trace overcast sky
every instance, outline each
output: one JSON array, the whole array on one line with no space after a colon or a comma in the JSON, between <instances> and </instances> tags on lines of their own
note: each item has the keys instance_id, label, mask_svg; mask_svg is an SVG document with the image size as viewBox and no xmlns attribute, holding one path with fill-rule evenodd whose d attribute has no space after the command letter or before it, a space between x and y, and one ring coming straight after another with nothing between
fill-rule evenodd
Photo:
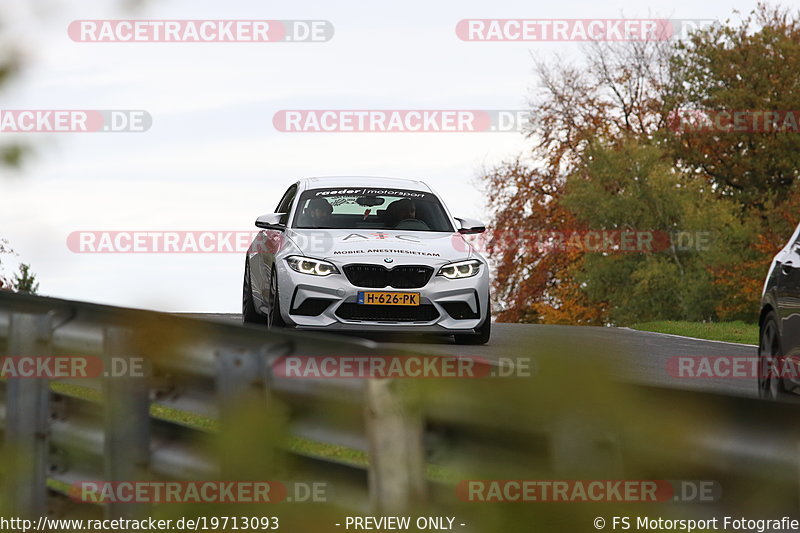
<instances>
[{"instance_id":1,"label":"overcast sky","mask_svg":"<svg viewBox=\"0 0 800 533\"><path fill-rule=\"evenodd\" d=\"M21 45L28 63L22 75L0 93L0 109L145 109L153 118L147 133L23 134L37 152L19 174L0 168L0 232L39 276L42 295L172 311L235 312L240 308L243 254L77 254L67 249L67 235L78 230L250 230L256 216L273 211L282 191L298 177L318 175L377 175L421 178L440 192L455 215L487 218L478 176L481 171L525 150L525 139L517 133L282 133L275 130L271 117L281 109L523 109L534 83L531 58L579 60L581 44L552 42L463 42L455 35L456 22L466 18L634 18L727 19L735 8L747 13L756 3L736 0L601 3L587 1L533 2L520 0L365 2L229 0L152 0L134 12L112 7L108 0L1 0L0 11ZM73 19L324 19L335 27L334 39L323 43L83 43L70 41L66 28ZM0 132L1 141L13 135Z\"/></svg>"}]
</instances>

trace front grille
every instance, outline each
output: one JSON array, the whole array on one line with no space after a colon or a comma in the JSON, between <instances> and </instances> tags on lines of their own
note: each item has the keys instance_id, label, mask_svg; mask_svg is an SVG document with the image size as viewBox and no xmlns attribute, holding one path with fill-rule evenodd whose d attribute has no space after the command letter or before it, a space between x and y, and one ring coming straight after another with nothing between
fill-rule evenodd
<instances>
[{"instance_id":1,"label":"front grille","mask_svg":"<svg viewBox=\"0 0 800 533\"><path fill-rule=\"evenodd\" d=\"M380 265L360 264L346 265L343 270L350 283L358 287L369 288L383 288L388 286L400 289L409 289L425 287L433 273L433 268L426 266L399 266L389 269Z\"/></svg>"},{"instance_id":2,"label":"front grille","mask_svg":"<svg viewBox=\"0 0 800 533\"><path fill-rule=\"evenodd\" d=\"M418 306L367 305L354 303L344 303L339 306L335 313L338 317L348 320L373 321L419 322L428 322L434 320L439 317L439 313L432 304L425 304Z\"/></svg>"}]
</instances>

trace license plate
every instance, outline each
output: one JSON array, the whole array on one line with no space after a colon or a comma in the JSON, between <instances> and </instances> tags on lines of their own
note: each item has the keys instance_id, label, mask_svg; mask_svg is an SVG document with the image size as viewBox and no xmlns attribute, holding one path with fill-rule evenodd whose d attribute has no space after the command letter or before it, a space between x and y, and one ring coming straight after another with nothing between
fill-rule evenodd
<instances>
[{"instance_id":1,"label":"license plate","mask_svg":"<svg viewBox=\"0 0 800 533\"><path fill-rule=\"evenodd\" d=\"M420 293L384 292L358 292L358 304L373 305L395 305L416 306L420 306Z\"/></svg>"}]
</instances>

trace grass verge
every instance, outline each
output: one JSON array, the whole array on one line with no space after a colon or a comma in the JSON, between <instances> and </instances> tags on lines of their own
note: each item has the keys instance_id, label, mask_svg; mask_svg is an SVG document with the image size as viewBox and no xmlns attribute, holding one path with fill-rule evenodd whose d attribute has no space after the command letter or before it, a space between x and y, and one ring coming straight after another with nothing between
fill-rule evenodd
<instances>
[{"instance_id":1,"label":"grass verge","mask_svg":"<svg viewBox=\"0 0 800 533\"><path fill-rule=\"evenodd\" d=\"M320 457L358 466L365 467L369 464L368 455L362 451L338 445L324 443L300 437L291 436L285 446L291 452L303 455ZM210 417L192 413L153 403L151 407L151 417L178 423L182 425L212 432L218 429L217 420ZM103 397L100 391L72 384L53 382L50 387L54 392L83 399L88 401L101 402ZM433 481L454 482L461 478L452 471L438 465L429 464L426 468L426 476ZM59 490L64 488L60 486L50 487Z\"/></svg>"},{"instance_id":2,"label":"grass verge","mask_svg":"<svg viewBox=\"0 0 800 533\"><path fill-rule=\"evenodd\" d=\"M702 339L744 344L758 344L759 333L757 324L751 324L740 321L726 322L698 322L676 321L653 321L629 326L633 329L644 331L672 334Z\"/></svg>"}]
</instances>

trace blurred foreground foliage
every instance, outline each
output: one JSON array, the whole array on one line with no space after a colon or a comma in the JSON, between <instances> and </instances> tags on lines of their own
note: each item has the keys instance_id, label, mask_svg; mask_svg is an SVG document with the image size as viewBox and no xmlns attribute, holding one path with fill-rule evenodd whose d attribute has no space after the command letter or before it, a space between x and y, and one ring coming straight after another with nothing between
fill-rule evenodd
<instances>
[{"instance_id":1,"label":"blurred foreground foliage","mask_svg":"<svg viewBox=\"0 0 800 533\"><path fill-rule=\"evenodd\" d=\"M475 532L592 531L595 517L644 516L671 518L709 518L726 514L749 516L778 516L795 513L798 499L797 479L784 462L753 456L746 463L736 460L735 442L717 441L744 423L743 412L721 398L660 396L619 382L612 364L625 348L598 344L553 330L544 334L536 346L519 346L518 352L533 360L531 376L448 379L395 380L404 408L425 420L427 494L408 508L389 515L455 517L456 528ZM373 515L365 489L367 473L342 466L336 456L312 457L292 445L291 427L298 409L314 409L321 428L352 427L365 414L360 410L341 410L318 403L289 404L254 390L244 390L216 426L201 434L193 446L220 460L221 472L197 480L276 481L287 487L287 497L296 497L298 485L323 484L322 500L222 504L170 503L139 509L135 516L177 520L183 517L278 517L281 531L341 532L346 516ZM560 481L565 480L677 480L710 482L716 486L712 499L676 502L671 496L660 501L536 501L512 502L482 501L465 497L464 484L476 480ZM142 347L149 347L161 357L168 357L192 331L162 327L161 342L146 338ZM54 517L99 517L99 507L60 499L50 507ZM74 469L86 453L62 440L58 443L58 463ZM25 450L7 451L2 466L25 460ZM70 410L59 413L59 424L70 421ZM164 480L150 471L141 479ZM232 531L232 527L210 527L209 531ZM51 482L52 489L64 491L69 487ZM147 324L148 332L158 331L157 323ZM81 479L77 469L69 473L74 481Z\"/></svg>"}]
</instances>

